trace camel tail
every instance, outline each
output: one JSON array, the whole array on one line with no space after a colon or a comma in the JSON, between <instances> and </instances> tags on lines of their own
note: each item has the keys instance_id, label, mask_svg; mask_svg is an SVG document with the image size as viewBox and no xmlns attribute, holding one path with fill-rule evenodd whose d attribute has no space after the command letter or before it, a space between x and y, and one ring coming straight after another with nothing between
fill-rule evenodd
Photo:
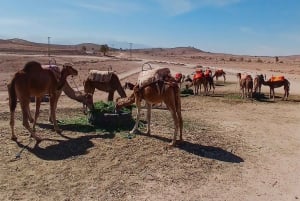
<instances>
[{"instance_id":1,"label":"camel tail","mask_svg":"<svg viewBox=\"0 0 300 201\"><path fill-rule=\"evenodd\" d=\"M10 111L15 111L17 103L17 99L15 89L15 79L14 79L6 86L8 87L9 103Z\"/></svg>"}]
</instances>

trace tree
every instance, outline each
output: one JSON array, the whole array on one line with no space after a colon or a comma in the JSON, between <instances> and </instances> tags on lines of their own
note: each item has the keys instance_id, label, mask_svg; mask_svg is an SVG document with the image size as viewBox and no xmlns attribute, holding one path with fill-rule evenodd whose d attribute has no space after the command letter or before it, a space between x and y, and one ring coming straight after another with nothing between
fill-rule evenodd
<instances>
[{"instance_id":1,"label":"tree","mask_svg":"<svg viewBox=\"0 0 300 201\"><path fill-rule=\"evenodd\" d=\"M103 45L101 45L100 49L100 53L101 51L105 57L106 55L106 54L109 50L109 48L107 44Z\"/></svg>"},{"instance_id":2,"label":"tree","mask_svg":"<svg viewBox=\"0 0 300 201\"><path fill-rule=\"evenodd\" d=\"M86 47L87 46L82 46L82 50L85 54L87 49Z\"/></svg>"}]
</instances>

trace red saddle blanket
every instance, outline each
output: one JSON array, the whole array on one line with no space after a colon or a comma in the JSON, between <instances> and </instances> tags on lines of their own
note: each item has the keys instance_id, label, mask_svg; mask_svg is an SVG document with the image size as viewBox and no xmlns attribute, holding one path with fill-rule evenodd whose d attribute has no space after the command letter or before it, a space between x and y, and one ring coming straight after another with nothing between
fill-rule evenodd
<instances>
[{"instance_id":1,"label":"red saddle blanket","mask_svg":"<svg viewBox=\"0 0 300 201\"><path fill-rule=\"evenodd\" d=\"M201 74L200 72L195 74L194 73L193 80L197 79L201 79L204 75L201 71Z\"/></svg>"},{"instance_id":2,"label":"red saddle blanket","mask_svg":"<svg viewBox=\"0 0 300 201\"><path fill-rule=\"evenodd\" d=\"M272 76L269 80L269 81L274 82L279 81L283 81L285 79L284 76Z\"/></svg>"}]
</instances>

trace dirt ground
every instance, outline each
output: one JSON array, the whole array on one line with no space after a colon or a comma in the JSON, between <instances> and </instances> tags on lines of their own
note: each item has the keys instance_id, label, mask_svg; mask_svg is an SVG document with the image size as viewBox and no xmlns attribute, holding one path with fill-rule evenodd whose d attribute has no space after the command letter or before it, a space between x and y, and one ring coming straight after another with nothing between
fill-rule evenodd
<instances>
[{"instance_id":1,"label":"dirt ground","mask_svg":"<svg viewBox=\"0 0 300 201\"><path fill-rule=\"evenodd\" d=\"M263 58L262 62L246 61L246 58L238 60L224 61L222 55L180 56L157 54L136 53L130 57L125 53L115 53L110 57L78 56L55 56L58 65L71 61L80 73L74 80L68 78L68 82L76 89L82 89L82 82L85 78L89 69L105 70L111 67L119 74L122 84L126 81L135 82L143 63L150 61L152 66L169 67L173 72L192 73L197 64L225 69L227 79L225 85L221 79L217 81L215 94L208 96L190 96L181 98L184 124L183 143L172 149L166 148L173 134L174 128L170 113L163 106L152 111L152 136L138 135L127 138L128 131L114 132L95 130L88 125L64 124L60 126L63 130L62 135L55 134L48 120L49 103L43 103L38 121L37 133L45 139L37 148L22 125L20 107L18 103L16 115L16 133L19 142L10 141L9 112L6 85L17 70L22 68L27 61L34 60L47 64L48 58L44 56L5 54L0 54L0 82L0 138L2 144L0 150L0 200L191 200L235 200L239 201L268 200L276 201L300 199L300 84L300 59L292 57L282 58L281 63L275 63L272 58ZM282 101L283 87L276 89L276 101L268 100L268 87L262 87L265 97L260 99L243 100L238 97L239 93L235 72L262 73L268 76L283 74L291 83L291 94L288 101ZM87 118L83 115L81 104L62 95L58 102L57 117L59 121L77 118ZM106 100L107 94L96 90L94 100ZM145 121L145 109L141 118ZM34 103L30 107L34 113ZM126 90L127 96L132 92Z\"/></svg>"}]
</instances>

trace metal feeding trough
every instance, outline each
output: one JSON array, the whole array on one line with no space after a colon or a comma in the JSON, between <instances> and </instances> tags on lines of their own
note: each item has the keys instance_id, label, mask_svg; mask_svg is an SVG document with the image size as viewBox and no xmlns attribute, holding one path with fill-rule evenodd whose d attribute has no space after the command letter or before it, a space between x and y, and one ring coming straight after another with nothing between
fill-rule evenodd
<instances>
[{"instance_id":1,"label":"metal feeding trough","mask_svg":"<svg viewBox=\"0 0 300 201\"><path fill-rule=\"evenodd\" d=\"M132 117L132 115L131 111L122 111L115 113L111 111L112 112L107 112L100 110L96 108L96 109L89 111L88 114L87 119L88 117L88 122L96 127L105 129L110 130L116 130L123 129L127 130L131 129L134 125L135 121Z\"/></svg>"}]
</instances>

